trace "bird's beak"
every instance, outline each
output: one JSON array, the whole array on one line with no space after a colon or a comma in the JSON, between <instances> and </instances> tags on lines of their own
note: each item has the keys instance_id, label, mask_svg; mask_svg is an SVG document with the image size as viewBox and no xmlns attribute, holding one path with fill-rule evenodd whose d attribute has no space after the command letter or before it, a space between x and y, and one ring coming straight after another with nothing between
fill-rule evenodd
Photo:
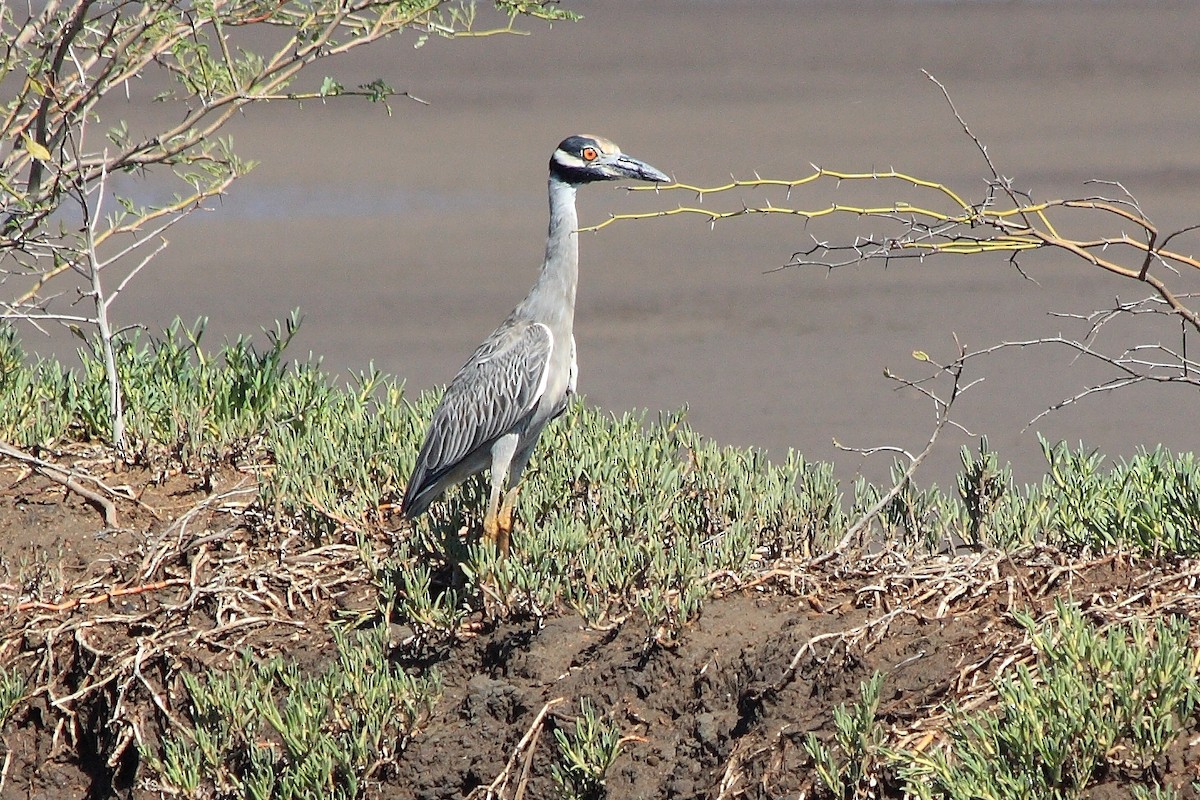
<instances>
[{"instance_id":1,"label":"bird's beak","mask_svg":"<svg viewBox=\"0 0 1200 800\"><path fill-rule=\"evenodd\" d=\"M626 178L657 183L672 183L673 179L663 172L645 162L625 154L619 154L612 161L610 165L614 173L614 179Z\"/></svg>"}]
</instances>

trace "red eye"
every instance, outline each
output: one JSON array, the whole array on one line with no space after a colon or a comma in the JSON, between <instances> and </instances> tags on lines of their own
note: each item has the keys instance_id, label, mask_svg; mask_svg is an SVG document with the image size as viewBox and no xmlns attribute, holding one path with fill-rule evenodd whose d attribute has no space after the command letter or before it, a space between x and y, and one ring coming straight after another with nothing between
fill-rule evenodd
<instances>
[{"instance_id":1,"label":"red eye","mask_svg":"<svg viewBox=\"0 0 1200 800\"><path fill-rule=\"evenodd\" d=\"M591 147L587 147L582 150L581 155L584 160L589 162L596 159L598 157L598 153L596 149Z\"/></svg>"}]
</instances>

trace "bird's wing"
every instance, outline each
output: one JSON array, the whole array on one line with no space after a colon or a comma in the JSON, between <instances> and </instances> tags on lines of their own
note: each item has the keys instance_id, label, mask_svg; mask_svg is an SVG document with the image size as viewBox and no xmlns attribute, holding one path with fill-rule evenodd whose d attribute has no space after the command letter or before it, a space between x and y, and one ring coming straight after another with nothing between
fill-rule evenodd
<instances>
[{"instance_id":1,"label":"bird's wing","mask_svg":"<svg viewBox=\"0 0 1200 800\"><path fill-rule=\"evenodd\" d=\"M448 386L434 415L418 458L412 481L427 485L479 447L493 441L513 428L535 408L545 389L554 337L547 325L525 321L513 321L505 324L485 340Z\"/></svg>"}]
</instances>

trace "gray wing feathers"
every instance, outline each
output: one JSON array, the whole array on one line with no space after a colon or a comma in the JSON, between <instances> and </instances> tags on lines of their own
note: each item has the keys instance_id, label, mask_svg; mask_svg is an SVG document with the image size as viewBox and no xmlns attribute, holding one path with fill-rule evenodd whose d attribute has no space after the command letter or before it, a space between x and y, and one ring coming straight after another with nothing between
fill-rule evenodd
<instances>
[{"instance_id":1,"label":"gray wing feathers","mask_svg":"<svg viewBox=\"0 0 1200 800\"><path fill-rule=\"evenodd\" d=\"M545 389L546 373L554 343L550 330L541 323L519 322L500 327L482 344L450 383L434 415L418 458L407 494L412 497L437 480L471 453L515 428L532 412Z\"/></svg>"}]
</instances>

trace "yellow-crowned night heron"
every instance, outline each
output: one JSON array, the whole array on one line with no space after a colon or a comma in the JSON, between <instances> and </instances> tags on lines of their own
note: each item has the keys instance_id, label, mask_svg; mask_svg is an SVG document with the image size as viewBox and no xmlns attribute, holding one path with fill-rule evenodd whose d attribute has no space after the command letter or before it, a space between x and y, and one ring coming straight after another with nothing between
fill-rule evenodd
<instances>
[{"instance_id":1,"label":"yellow-crowned night heron","mask_svg":"<svg viewBox=\"0 0 1200 800\"><path fill-rule=\"evenodd\" d=\"M490 467L490 495L484 519L484 536L503 553L507 551L519 481L545 424L563 412L576 386L577 370L573 322L578 273L578 221L575 200L577 187L591 182L630 179L652 182L670 182L670 178L656 168L622 153L613 142L597 136L577 135L563 140L549 161L550 222L544 262L539 275L528 295L480 346L449 384L434 414L408 484L402 508L409 519L419 515L448 488Z\"/></svg>"}]
</instances>

